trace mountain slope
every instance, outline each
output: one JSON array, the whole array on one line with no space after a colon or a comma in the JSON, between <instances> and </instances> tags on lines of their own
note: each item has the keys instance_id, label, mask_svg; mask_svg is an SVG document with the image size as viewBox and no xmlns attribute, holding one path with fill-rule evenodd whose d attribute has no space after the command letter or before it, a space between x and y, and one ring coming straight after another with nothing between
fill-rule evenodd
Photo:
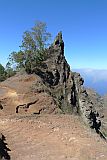
<instances>
[{"instance_id":1,"label":"mountain slope","mask_svg":"<svg viewBox=\"0 0 107 160\"><path fill-rule=\"evenodd\" d=\"M85 86L93 89L101 95L103 95L107 93L107 70L102 70L88 69L74 69L74 71L79 72L84 79L84 84Z\"/></svg>"}]
</instances>

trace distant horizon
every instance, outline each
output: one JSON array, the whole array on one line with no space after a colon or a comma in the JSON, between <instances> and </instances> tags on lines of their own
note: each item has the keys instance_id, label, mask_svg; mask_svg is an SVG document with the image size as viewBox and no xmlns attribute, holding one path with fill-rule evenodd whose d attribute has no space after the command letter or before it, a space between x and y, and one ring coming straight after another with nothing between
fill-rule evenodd
<instances>
[{"instance_id":1,"label":"distant horizon","mask_svg":"<svg viewBox=\"0 0 107 160\"><path fill-rule=\"evenodd\" d=\"M107 69L75 69L72 71L79 72L82 77L83 77L84 81L84 86L90 88L94 89L95 91L101 95L103 95L107 94Z\"/></svg>"},{"instance_id":2,"label":"distant horizon","mask_svg":"<svg viewBox=\"0 0 107 160\"><path fill-rule=\"evenodd\" d=\"M82 70L90 70L88 71L95 70L103 70L107 71L107 69L101 68L94 68L88 67L90 68L86 67L88 68L72 68L72 70L77 70L75 69L79 70L77 69Z\"/></svg>"}]
</instances>

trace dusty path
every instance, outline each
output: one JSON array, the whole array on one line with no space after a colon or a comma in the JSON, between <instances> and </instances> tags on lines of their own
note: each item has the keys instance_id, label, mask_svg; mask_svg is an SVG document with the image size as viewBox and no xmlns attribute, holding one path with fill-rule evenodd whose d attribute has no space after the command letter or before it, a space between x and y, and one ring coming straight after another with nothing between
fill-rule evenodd
<instances>
[{"instance_id":1,"label":"dusty path","mask_svg":"<svg viewBox=\"0 0 107 160\"><path fill-rule=\"evenodd\" d=\"M56 160L54 159L61 160L107 160L107 146L106 142L102 141L95 133L91 133L91 131L85 127L84 128L84 124L80 123L78 118L68 115L44 115L46 116L31 117L33 116L27 117L7 117L2 117L0 121L1 131L6 137L6 141L11 151L9 152L12 160Z\"/></svg>"}]
</instances>

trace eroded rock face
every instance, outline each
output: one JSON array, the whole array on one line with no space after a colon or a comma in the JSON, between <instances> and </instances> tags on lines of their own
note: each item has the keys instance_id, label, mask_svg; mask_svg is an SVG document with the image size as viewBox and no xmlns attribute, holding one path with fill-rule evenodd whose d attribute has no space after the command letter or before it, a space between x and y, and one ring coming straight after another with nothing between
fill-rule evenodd
<instances>
[{"instance_id":1,"label":"eroded rock face","mask_svg":"<svg viewBox=\"0 0 107 160\"><path fill-rule=\"evenodd\" d=\"M70 69L70 67L65 58L64 53L64 42L62 38L62 34L63 33L59 32L55 39L53 44L52 44L48 50L48 57L46 61L44 63L46 67L40 69L35 71L44 81L45 84L50 88L51 94L57 103L57 104L61 109L64 113L69 113L69 114L73 113L77 113L81 115L83 118L83 120L91 126L92 126L93 120L92 116L90 119L90 115L96 111L92 101L91 100L86 90L83 86L84 81L82 77L81 77L79 73L73 72Z\"/></svg>"}]
</instances>

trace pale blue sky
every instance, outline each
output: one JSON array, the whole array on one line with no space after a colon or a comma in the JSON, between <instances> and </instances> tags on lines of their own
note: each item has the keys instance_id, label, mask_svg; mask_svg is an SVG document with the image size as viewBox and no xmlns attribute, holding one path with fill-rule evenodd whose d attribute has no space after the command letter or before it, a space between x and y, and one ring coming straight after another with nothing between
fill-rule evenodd
<instances>
[{"instance_id":1,"label":"pale blue sky","mask_svg":"<svg viewBox=\"0 0 107 160\"><path fill-rule=\"evenodd\" d=\"M53 37L58 33L58 31L62 30L65 43L65 55L72 68L88 68L103 69L107 69L107 0L53 0L55 1L47 0L0 0L0 58L0 63L5 64L7 60L8 55L13 51L17 51L21 43L23 31L30 29L33 26L35 21L38 20L43 21L47 23L48 31L52 33Z\"/></svg>"}]
</instances>

